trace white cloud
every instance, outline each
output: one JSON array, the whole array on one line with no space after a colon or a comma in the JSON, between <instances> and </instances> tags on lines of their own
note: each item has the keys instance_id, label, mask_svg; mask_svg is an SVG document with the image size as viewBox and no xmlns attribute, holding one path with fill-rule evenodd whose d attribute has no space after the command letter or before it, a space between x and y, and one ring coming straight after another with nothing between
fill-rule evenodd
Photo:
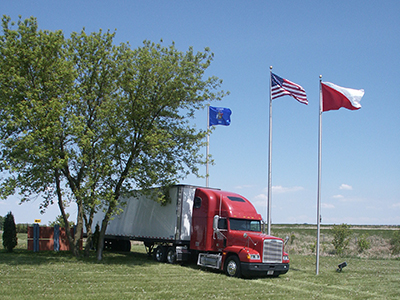
<instances>
[{"instance_id":1,"label":"white cloud","mask_svg":"<svg viewBox=\"0 0 400 300\"><path fill-rule=\"evenodd\" d=\"M347 184L342 184L339 188L339 189L344 190L352 190L353 189L352 186L351 186Z\"/></svg>"},{"instance_id":2,"label":"white cloud","mask_svg":"<svg viewBox=\"0 0 400 300\"><path fill-rule=\"evenodd\" d=\"M345 196L339 194L337 195L332 196L332 198L337 199L343 199L344 197Z\"/></svg>"},{"instance_id":3,"label":"white cloud","mask_svg":"<svg viewBox=\"0 0 400 300\"><path fill-rule=\"evenodd\" d=\"M400 203L396 203L392 204L392 207L395 208L400 208Z\"/></svg>"},{"instance_id":4,"label":"white cloud","mask_svg":"<svg viewBox=\"0 0 400 300\"><path fill-rule=\"evenodd\" d=\"M266 194L260 194L256 196L250 201L254 204L252 205L264 206L264 207L266 206L267 196Z\"/></svg>"},{"instance_id":5,"label":"white cloud","mask_svg":"<svg viewBox=\"0 0 400 300\"><path fill-rule=\"evenodd\" d=\"M305 189L304 188L299 186L290 187L276 186L272 186L272 192L276 194L279 194L288 193L300 191Z\"/></svg>"},{"instance_id":6,"label":"white cloud","mask_svg":"<svg viewBox=\"0 0 400 300\"><path fill-rule=\"evenodd\" d=\"M256 196L255 195L254 199L259 200L266 200L267 199L267 195L265 194L260 194Z\"/></svg>"},{"instance_id":7,"label":"white cloud","mask_svg":"<svg viewBox=\"0 0 400 300\"><path fill-rule=\"evenodd\" d=\"M302 187L297 186L293 187L273 186L272 185L272 190L273 194L281 194L295 192L304 190L304 188ZM267 199L267 189L268 188L264 189L264 193L259 194L254 197L252 203L255 204L261 204L265 205L265 203Z\"/></svg>"},{"instance_id":8,"label":"white cloud","mask_svg":"<svg viewBox=\"0 0 400 300\"><path fill-rule=\"evenodd\" d=\"M334 209L336 207L332 204L327 203L323 203L321 204L322 208L330 209Z\"/></svg>"}]
</instances>

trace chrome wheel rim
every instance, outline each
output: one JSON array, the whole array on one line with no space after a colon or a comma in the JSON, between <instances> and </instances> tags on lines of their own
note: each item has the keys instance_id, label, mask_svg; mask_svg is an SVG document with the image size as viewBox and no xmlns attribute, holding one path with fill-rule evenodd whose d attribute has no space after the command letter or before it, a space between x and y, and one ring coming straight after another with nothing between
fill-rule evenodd
<instances>
[{"instance_id":1,"label":"chrome wheel rim","mask_svg":"<svg viewBox=\"0 0 400 300\"><path fill-rule=\"evenodd\" d=\"M174 251L170 250L172 251L169 251L167 255L167 259L169 263L173 263L175 260L175 255Z\"/></svg>"},{"instance_id":2,"label":"chrome wheel rim","mask_svg":"<svg viewBox=\"0 0 400 300\"><path fill-rule=\"evenodd\" d=\"M235 275L237 271L237 267L236 263L232 260L229 262L228 263L227 268L227 272L230 276L234 276Z\"/></svg>"},{"instance_id":3,"label":"chrome wheel rim","mask_svg":"<svg viewBox=\"0 0 400 300\"><path fill-rule=\"evenodd\" d=\"M156 253L156 257L157 261L161 261L162 259L162 251L159 249L157 249Z\"/></svg>"}]
</instances>

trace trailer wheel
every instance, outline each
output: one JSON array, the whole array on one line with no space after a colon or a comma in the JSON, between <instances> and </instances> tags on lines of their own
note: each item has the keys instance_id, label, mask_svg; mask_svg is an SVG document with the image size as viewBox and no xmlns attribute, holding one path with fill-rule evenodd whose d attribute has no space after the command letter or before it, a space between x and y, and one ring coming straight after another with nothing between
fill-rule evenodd
<instances>
[{"instance_id":1,"label":"trailer wheel","mask_svg":"<svg viewBox=\"0 0 400 300\"><path fill-rule=\"evenodd\" d=\"M166 247L159 245L154 252L154 259L158 262L165 262L166 260Z\"/></svg>"},{"instance_id":2,"label":"trailer wheel","mask_svg":"<svg viewBox=\"0 0 400 300\"><path fill-rule=\"evenodd\" d=\"M225 267L224 269L227 276L232 277L241 277L240 261L236 255L232 255L227 258L225 263Z\"/></svg>"},{"instance_id":3,"label":"trailer wheel","mask_svg":"<svg viewBox=\"0 0 400 300\"><path fill-rule=\"evenodd\" d=\"M125 252L130 252L131 250L131 244L130 240L126 240L124 241L123 250Z\"/></svg>"},{"instance_id":4,"label":"trailer wheel","mask_svg":"<svg viewBox=\"0 0 400 300\"><path fill-rule=\"evenodd\" d=\"M166 258L167 262L171 264L174 264L176 261L176 252L175 247L169 247L167 251Z\"/></svg>"}]
</instances>

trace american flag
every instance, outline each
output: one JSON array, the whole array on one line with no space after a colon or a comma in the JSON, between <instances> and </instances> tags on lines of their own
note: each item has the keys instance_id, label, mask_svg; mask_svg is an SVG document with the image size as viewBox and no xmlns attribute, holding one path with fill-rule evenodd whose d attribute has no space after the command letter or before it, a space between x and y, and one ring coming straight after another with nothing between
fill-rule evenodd
<instances>
[{"instance_id":1,"label":"american flag","mask_svg":"<svg viewBox=\"0 0 400 300\"><path fill-rule=\"evenodd\" d=\"M293 97L300 102L307 105L309 103L308 102L305 91L301 86L286 79L282 78L271 72L271 99L274 99L285 95L289 95Z\"/></svg>"}]
</instances>

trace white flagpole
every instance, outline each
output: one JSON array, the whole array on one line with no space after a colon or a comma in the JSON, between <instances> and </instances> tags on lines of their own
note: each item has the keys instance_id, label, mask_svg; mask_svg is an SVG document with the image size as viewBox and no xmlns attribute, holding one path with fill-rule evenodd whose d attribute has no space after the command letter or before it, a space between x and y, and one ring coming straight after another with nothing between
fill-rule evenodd
<instances>
[{"instance_id":1,"label":"white flagpole","mask_svg":"<svg viewBox=\"0 0 400 300\"><path fill-rule=\"evenodd\" d=\"M210 106L208 103L207 108L207 139L206 156L206 187L209 187L209 114Z\"/></svg>"},{"instance_id":2,"label":"white flagpole","mask_svg":"<svg viewBox=\"0 0 400 300\"><path fill-rule=\"evenodd\" d=\"M318 180L317 203L317 232L316 255L316 275L320 274L319 273L319 263L320 241L320 229L321 215L320 211L321 201L321 167L322 133L322 91L321 87L322 75L320 75L319 92L320 105L319 112L319 134L318 157Z\"/></svg>"},{"instance_id":3,"label":"white flagpole","mask_svg":"<svg viewBox=\"0 0 400 300\"><path fill-rule=\"evenodd\" d=\"M272 152L272 94L271 96L272 90L271 92L272 85L271 81L272 71L272 66L270 66L270 84L269 115L269 147L268 168L268 188L267 205L267 209L266 213L267 217L267 234L271 236L271 212L272 192L272 174L271 170Z\"/></svg>"}]
</instances>

